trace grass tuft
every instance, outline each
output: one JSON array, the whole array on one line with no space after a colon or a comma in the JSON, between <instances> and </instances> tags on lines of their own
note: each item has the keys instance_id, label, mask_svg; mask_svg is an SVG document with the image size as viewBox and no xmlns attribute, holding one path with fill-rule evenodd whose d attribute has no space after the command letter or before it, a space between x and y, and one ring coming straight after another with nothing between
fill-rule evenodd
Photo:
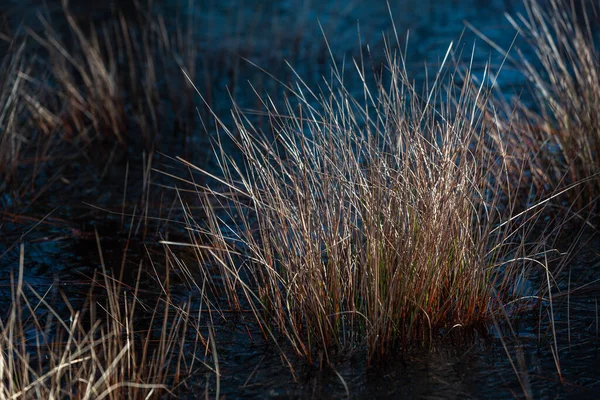
<instances>
[{"instance_id":1,"label":"grass tuft","mask_svg":"<svg viewBox=\"0 0 600 400\"><path fill-rule=\"evenodd\" d=\"M508 17L513 26L520 31L530 46L519 50L516 61L531 84L530 96L534 101L519 101L517 105L504 106L508 111L510 128L515 135L498 138L498 142L505 141L504 146L511 149L515 156L511 161L513 169L518 170L524 166L529 173L521 177L522 183L533 188L533 198L539 198L577 183L577 190L570 190L563 198L563 205L573 208L575 212L585 209L592 212L600 189L600 120L597 113L600 108L600 56L598 52L598 36L596 27L600 19L600 12L591 2L581 1L551 0L543 3L535 0L524 0L525 14L519 14L514 18Z\"/></svg>"},{"instance_id":2,"label":"grass tuft","mask_svg":"<svg viewBox=\"0 0 600 400\"><path fill-rule=\"evenodd\" d=\"M95 281L86 303L79 311L75 311L66 297L64 306L56 307L51 304L47 293L41 294L23 280L24 262L24 247L22 244L19 277L13 285L11 308L0 323L0 397L7 399L60 398L95 399L144 399L159 398L172 392L196 368L192 358L185 353L193 350L204 340L188 306L174 305L167 293L158 297L154 308L149 307L139 296L138 287L129 292L122 284L105 274Z\"/></svg>"},{"instance_id":3,"label":"grass tuft","mask_svg":"<svg viewBox=\"0 0 600 400\"><path fill-rule=\"evenodd\" d=\"M216 183L202 187L209 221L203 226L190 220L192 230L203 234L210 244L198 243L201 264L216 267L226 296L233 307L249 303L265 332L272 337L277 331L287 339L296 353L310 362L329 359L337 350L367 347L369 361L385 357L399 346L430 345L442 334L451 330L482 326L509 301L522 297L528 273L536 261L530 256L542 248L521 243L533 212L506 218L498 187L489 177L503 162L490 156L480 138L490 135L484 122L486 110L480 107L488 94L485 84L473 90L470 75L444 65L452 52L450 47L432 85L427 83L425 93L420 96L406 73L402 56L388 48L385 69L371 83L361 62L354 62L363 91L358 97L349 92L336 66L323 91L315 93L300 80L288 88L285 110L280 111L268 97L264 98L262 115L270 122L269 130L261 130L249 114L236 107L232 112L234 127L219 126L242 154L241 159L226 154L220 140L216 150L222 175L216 176L196 167Z\"/></svg>"}]
</instances>

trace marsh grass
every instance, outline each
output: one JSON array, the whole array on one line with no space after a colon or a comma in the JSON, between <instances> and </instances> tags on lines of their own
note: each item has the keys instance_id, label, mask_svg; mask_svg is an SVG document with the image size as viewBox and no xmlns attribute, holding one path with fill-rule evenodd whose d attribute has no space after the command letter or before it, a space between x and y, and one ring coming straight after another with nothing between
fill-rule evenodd
<instances>
[{"instance_id":1,"label":"marsh grass","mask_svg":"<svg viewBox=\"0 0 600 400\"><path fill-rule=\"evenodd\" d=\"M173 52L166 37L160 37L165 32L156 32L161 22L140 8L140 24L126 19L123 15L115 15L114 20L98 26L83 27L64 2L64 22L56 28L53 22L40 15L44 31L40 34L30 29L29 33L41 46L46 53L41 60L42 68L47 70L49 75L46 81L40 81L33 75L30 82L45 88L49 98L46 102L54 107L49 110L65 138L69 140L80 140L88 144L98 140L115 140L122 144L134 142L137 134L151 145L159 128L160 99L159 92L159 76L165 74L163 59L173 62ZM43 115L38 115L39 119L44 120Z\"/></svg>"},{"instance_id":2,"label":"marsh grass","mask_svg":"<svg viewBox=\"0 0 600 400\"><path fill-rule=\"evenodd\" d=\"M248 42L238 43L230 38L211 47L207 41L212 39L207 32L198 32L191 1L187 19L160 15L150 2L136 3L134 15L114 14L111 19L96 24L81 20L64 0L61 13L53 15L39 14L39 28L23 28L26 34L16 33L7 53L2 58L2 83L0 87L0 129L0 175L2 188L15 191L15 199L23 196L22 182L27 181L27 189L31 189L38 178L46 184L62 177L60 170L80 163L85 167L92 161L104 167L123 159L128 148L152 153L159 145L161 151L172 150L203 164L207 155L201 152L188 152L186 143L203 143L209 140L198 134L197 106L193 92L185 89L190 85L181 73L182 67L191 78L202 82L211 107L217 107L223 96L215 94L219 85L226 84L233 92L243 74L240 67L240 47ZM263 47L251 50L268 57ZM200 112L208 113L205 107L199 107Z\"/></svg>"},{"instance_id":3,"label":"marsh grass","mask_svg":"<svg viewBox=\"0 0 600 400\"><path fill-rule=\"evenodd\" d=\"M346 91L345 78L334 66L330 80L324 80L324 89L316 93L300 79L294 86L287 86L285 107L281 110L266 96L260 113L270 121L270 129L262 130L252 122L253 115L236 107L232 112L234 127L220 123L220 132L235 143L242 157L227 155L218 140L215 151L221 171L218 176L182 161L211 179L215 185L196 186L209 216L204 224L188 219L201 265L217 268L221 292L233 309L249 305L268 338L283 334L297 355L311 362L330 362L337 351L367 347L369 362L383 358L395 349L432 345L444 332L481 327L509 301L521 298L523 285L532 269L546 268L534 258L545 250L542 243L525 243L530 220L536 216L536 210L507 216L491 172L502 166L502 160L491 157L480 139L485 136L484 112L479 106L489 93L484 83L474 89L470 75L460 75L445 63L450 59L450 47L434 79L421 96L409 79L402 54L387 47L387 63L371 85L362 59L355 61L356 79L363 83L362 96L356 97Z\"/></svg>"},{"instance_id":4,"label":"marsh grass","mask_svg":"<svg viewBox=\"0 0 600 400\"><path fill-rule=\"evenodd\" d=\"M449 333L489 327L489 322L510 318L552 292L554 273L548 267L544 236L532 243L530 233L544 205L571 184L583 186L588 194L583 201L591 204L596 197L597 151L597 58L590 23L571 25L553 0L554 14L544 14L537 3L528 3L528 18L522 18L546 71L541 73L525 60L525 70L539 92L540 115L521 104L508 122L500 123L486 75L474 86L470 70L451 67L452 47L423 91L417 88L406 71L404 55L388 46L383 69L369 72L370 53L354 62L354 81L363 83L358 91L350 88L347 65L335 66L319 90L301 79L286 87L283 104L254 87L261 110L249 111L236 104L229 123L211 114L220 133L214 149L221 172L216 174L181 158L184 167L202 174L202 180L184 180L197 192L202 211L190 208L178 188L194 256L201 267L199 276L172 252L169 259L183 271L187 283L201 289L201 299L218 310L251 311L266 338L277 344L282 335L297 355L313 363L330 362L345 350L366 349L369 362L381 359L399 349L431 345ZM45 52L42 58L28 58L20 44L3 59L0 88L0 175L14 181L27 153L33 155L35 172L44 160L63 158L65 143L90 152L97 143L124 146L142 137L152 148L167 119L173 132L193 128L187 122L195 100L180 94L179 85L162 80L174 65L185 70L190 82L204 79L206 92L213 93L209 75L195 76L197 55L186 32L170 39L163 22L141 15L146 27L140 31L125 20L85 32L66 7L65 12L70 38L67 42L44 19L45 33L29 32ZM203 336L188 307L174 305L166 285L154 308L141 299L137 289L125 291L125 285L105 274L96 282L106 292L103 306L93 296L79 313L70 308L67 318L18 277L10 311L0 327L0 391L4 397L149 398L166 394L195 368L183 349L190 347L212 354L215 366L202 365L217 376L217 398L220 373L213 329ZM144 166L142 205L146 210L137 226L146 232L152 155ZM519 209L516 188L536 186L532 202ZM149 329L140 331L137 325L140 309L152 315ZM225 68L235 83L240 64L233 62ZM544 278L538 287L529 274L538 272ZM172 108L164 109L164 88ZM212 93L202 98L210 108ZM228 140L238 151L229 154ZM215 296L205 298L205 289Z\"/></svg>"},{"instance_id":5,"label":"marsh grass","mask_svg":"<svg viewBox=\"0 0 600 400\"><path fill-rule=\"evenodd\" d=\"M562 197L559 206L565 205L577 212L584 210L598 212L594 207L600 187L600 120L597 115L600 104L600 63L597 26L600 16L600 11L590 2L578 1L551 0L543 3L535 0L525 0L525 14L519 14L515 18L508 16L510 22L525 38L530 47L517 50L516 62L531 84L529 94L533 102L518 101L516 105L507 103L504 97L499 98L497 104L503 103L506 128L512 130L514 134L497 137L498 144L510 149L514 156L509 162L515 171L525 168L527 176L521 175L521 186L531 191L533 201L575 183L579 186Z\"/></svg>"},{"instance_id":6,"label":"marsh grass","mask_svg":"<svg viewBox=\"0 0 600 400\"><path fill-rule=\"evenodd\" d=\"M195 109L193 93L182 97L180 88L188 84L179 71L183 64L190 65L190 73L195 77L196 47L184 31L174 35L167 32L165 23L160 17L138 4L138 19L117 14L113 18L98 25L84 24L71 13L65 1L62 15L52 17L39 14L41 29L24 28L26 35L16 34L2 58L2 83L0 87L0 186L2 192L9 191L13 202L17 202L28 193L33 193L33 198L57 180L66 179L67 172L78 167L77 181L83 181L83 174L88 172L87 183L104 177L108 165L116 164L125 157L128 149L153 152L160 138L158 133L178 140L167 140L169 146L176 146L179 139L183 144L194 129ZM98 174L89 174L90 166L99 166Z\"/></svg>"},{"instance_id":7,"label":"marsh grass","mask_svg":"<svg viewBox=\"0 0 600 400\"><path fill-rule=\"evenodd\" d=\"M0 193L6 189L7 182L12 180L17 172L22 151L29 143L29 138L24 131L28 124L23 124L22 117L25 113L26 107L22 99L21 93L23 82L21 71L27 70L30 64L24 54L25 42L19 42L15 40L10 43L0 62L0 129L1 133L0 138L0 176L2 180L0 187Z\"/></svg>"},{"instance_id":8,"label":"marsh grass","mask_svg":"<svg viewBox=\"0 0 600 400\"><path fill-rule=\"evenodd\" d=\"M20 398L142 399L157 398L173 392L194 371L201 367L202 362L191 355L200 347L208 345L200 331L199 316L191 316L189 304L175 305L167 291L156 298L156 304L142 299L139 289L139 278L135 287L128 288L105 272L97 275L85 304L76 311L63 294L64 305L59 307L52 305L47 292L39 293L23 279L25 246L21 246L21 257L19 274L12 287L12 304L0 326L0 396L7 399Z\"/></svg>"}]
</instances>

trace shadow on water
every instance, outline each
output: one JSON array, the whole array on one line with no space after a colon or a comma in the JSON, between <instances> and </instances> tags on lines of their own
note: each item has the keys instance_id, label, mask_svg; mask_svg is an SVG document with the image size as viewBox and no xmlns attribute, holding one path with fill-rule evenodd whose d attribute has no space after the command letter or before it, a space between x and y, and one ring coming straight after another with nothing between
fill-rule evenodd
<instances>
[{"instance_id":1,"label":"shadow on water","mask_svg":"<svg viewBox=\"0 0 600 400\"><path fill-rule=\"evenodd\" d=\"M215 319L222 394L229 398L343 398L348 391L353 398L484 398L523 397L523 385L530 388L535 398L594 398L600 388L598 326L599 258L600 240L592 236L569 265L571 287L583 287L569 296L558 296L554 308L557 344L547 330L548 307L518 320L516 337L500 322L498 330L492 329L489 337L447 338L430 350L418 349L383 366L367 367L361 354L348 355L335 369L295 364L296 380L275 349L265 346L258 329L242 317L226 315ZM151 166L173 172L178 168L168 156L203 154L204 168L215 168L200 127L186 139L164 134L153 150L138 144L123 151L107 169L101 162L91 167L78 160L48 192L30 206L6 194L0 201L0 228L3 238L0 248L0 307L7 308L10 302L11 271L18 269L20 241L25 241L25 280L42 293L50 290L50 301L60 303L60 289L75 303L84 301L94 271L99 265L95 231L99 233L107 267L116 275L125 264L124 282L135 280L139 260L161 251L151 247L164 237L186 237L183 229L164 221L180 219L180 200L174 192L160 187L174 185L166 177L152 177L152 185L146 185L147 158L142 157L143 151L158 150ZM388 9L385 1L357 2L248 1L197 1L188 9L188 0L170 1L155 1L155 11L165 18L168 33L192 36L197 48L195 72L200 89L219 115L227 115L231 97L249 109L257 103L253 93L244 82L251 81L262 92L277 94L276 84L262 72L237 57L245 57L287 83L294 77L281 59L285 58L308 83L318 84L331 62L319 27L320 23L338 60L358 55L357 20L363 44L369 43L373 63L383 62L383 32L392 33ZM413 0L393 3L391 11L402 42L410 29L407 59L415 79L424 81L423 64L438 65L452 39L470 55L476 35L464 27L465 20L504 47L509 47L515 35L502 13L519 11L520 4L514 1ZM50 15L60 31L62 9L59 1L49 1L41 8L36 1L11 1L0 4L4 34L18 32L22 22L35 31L41 28L36 14ZM110 1L92 9L89 2L69 1L71 11L80 21L110 22L116 8L134 21L140 16L133 2ZM186 387L177 392L183 398L195 398L201 393L215 394L215 376L188 377ZM473 61L474 71L482 71L486 62L499 66L503 58L477 39ZM173 295L185 299L191 294L183 273L175 273ZM502 74L503 86L520 88L525 79L506 67ZM149 272L143 283L149 294L159 289L159 279ZM552 346L558 346L564 383L557 374ZM193 195L179 194L193 206L197 204ZM127 218L117 214L126 210ZM187 87L175 90L192 91Z\"/></svg>"}]
</instances>

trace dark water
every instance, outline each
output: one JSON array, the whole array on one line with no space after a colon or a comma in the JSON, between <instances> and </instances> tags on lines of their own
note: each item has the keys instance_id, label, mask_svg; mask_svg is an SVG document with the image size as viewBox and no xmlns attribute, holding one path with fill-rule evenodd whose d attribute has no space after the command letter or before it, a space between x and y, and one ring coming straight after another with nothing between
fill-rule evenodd
<instances>
[{"instance_id":1,"label":"dark water","mask_svg":"<svg viewBox=\"0 0 600 400\"><path fill-rule=\"evenodd\" d=\"M478 335L443 339L431 349L418 349L383 366L366 367L362 353L351 355L331 369L294 363L295 374L283 363L277 351L258 340L249 340L250 335L260 336L256 329L232 316L217 322L217 333L221 394L229 398L344 398L347 392L354 398L521 398L528 391L536 398L597 398L600 387L598 324L600 242L591 232L564 271L572 271L569 287L567 274L555 295L556 345L549 330L549 308L543 303L541 310L518 318L515 335L499 320L500 332L492 328L489 336ZM239 59L244 56L286 83L294 77L282 60L286 59L310 85L318 85L323 74L327 75L331 60L319 22L338 63L369 49L374 63L383 61L384 38L394 34L386 1L179 1L154 1L153 10L164 17L169 32L183 31L197 47L195 70L202 92L210 92L216 113L225 115L231 103L227 87L237 102L250 108L257 102L245 81L249 81L275 96L282 89L258 69ZM7 193L2 195L0 232L1 306L7 306L10 300L10 276L5 272L18 267L20 240L25 241L26 279L40 292L60 285L75 300L84 296L92 271L99 267L94 230L99 232L109 269L119 269L129 228L134 238L126 258L134 267L145 254L144 242L151 247L163 234L184 235L177 225L135 219L132 225L118 214L109 214L92 206L130 213L137 207L149 204L146 216L176 220L182 217L173 190L163 190L159 185L174 185L169 179L153 174L151 196L143 182L149 149L137 147L123 151L109 167L79 164L63 174L70 185L59 179L49 191L31 204ZM437 67L451 42L473 60L474 70L481 75L487 61L497 69L503 58L463 24L467 21L505 49L511 46L515 33L502 14L522 10L521 2L510 0L441 0L408 0L389 3L401 44L408 39L407 58L409 71L417 82L425 80L424 66ZM205 133L196 132L184 138L163 134L155 148L166 154L154 154L152 166L175 173L185 170L168 156L201 154L198 160L210 168L212 161ZM21 21L39 31L38 13L51 17L60 31L62 10L59 2L11 1L0 4L3 32L19 35ZM116 9L135 22L140 16L139 10L129 2L84 2L71 0L70 9L78 19L100 25L111 21ZM179 393L183 399L216 394L216 375L200 370ZM522 88L525 79L507 64L498 82L508 92ZM563 381L559 378L552 347L557 348ZM189 296L189 288L182 283L178 287L182 298ZM569 296L562 295L574 287L583 287ZM127 198L123 193L127 171ZM191 91L188 86L176 90ZM347 62L349 74L353 67Z\"/></svg>"}]
</instances>

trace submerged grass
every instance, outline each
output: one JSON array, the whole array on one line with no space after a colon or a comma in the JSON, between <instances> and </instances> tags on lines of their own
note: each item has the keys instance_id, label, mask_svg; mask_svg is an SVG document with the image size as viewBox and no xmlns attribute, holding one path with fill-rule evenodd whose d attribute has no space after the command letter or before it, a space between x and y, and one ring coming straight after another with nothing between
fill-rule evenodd
<instances>
[{"instance_id":1,"label":"submerged grass","mask_svg":"<svg viewBox=\"0 0 600 400\"><path fill-rule=\"evenodd\" d=\"M190 229L201 234L207 243L198 243L200 264L216 266L231 307L249 303L267 335L283 334L297 354L311 362L329 360L336 351L366 346L371 361L388 356L397 346L429 345L446 331L482 326L510 300L519 299L531 268L546 267L533 258L543 247L523 241L531 214L507 215L490 172L502 166L503 159L491 158L480 138L486 137L485 110L479 106L489 93L484 84L474 89L468 72L466 77L446 66L451 48L424 95L418 93L407 75L402 54L388 48L386 64L371 86L362 62L355 62L358 80L364 83L360 97L348 92L343 77L335 66L325 89L317 93L300 80L288 90L285 110L281 112L268 97L263 99L264 114L270 122L269 130L260 130L250 115L235 107L233 129L221 123L220 128L242 153L241 161L225 153L220 140L216 150L222 175L217 176L192 165L226 190L217 190L208 185L200 188L209 215L207 224L191 223Z\"/></svg>"}]
</instances>

